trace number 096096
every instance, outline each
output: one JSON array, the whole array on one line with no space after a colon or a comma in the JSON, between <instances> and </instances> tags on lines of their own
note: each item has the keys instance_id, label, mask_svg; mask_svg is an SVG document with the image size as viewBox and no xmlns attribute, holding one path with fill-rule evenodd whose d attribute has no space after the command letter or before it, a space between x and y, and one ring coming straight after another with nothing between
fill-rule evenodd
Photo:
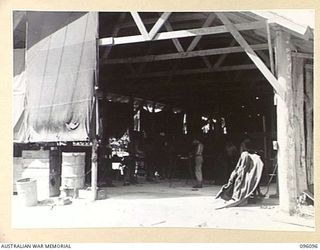
<instances>
[{"instance_id":1,"label":"number 096096","mask_svg":"<svg viewBox=\"0 0 320 250\"><path fill-rule=\"evenodd\" d=\"M303 249L318 249L318 244L300 244L300 248Z\"/></svg>"}]
</instances>

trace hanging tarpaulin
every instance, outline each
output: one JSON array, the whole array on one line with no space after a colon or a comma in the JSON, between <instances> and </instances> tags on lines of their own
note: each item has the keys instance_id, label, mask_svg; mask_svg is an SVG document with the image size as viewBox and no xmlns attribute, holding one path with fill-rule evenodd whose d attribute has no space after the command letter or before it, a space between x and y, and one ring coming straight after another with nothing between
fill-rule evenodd
<instances>
[{"instance_id":1,"label":"hanging tarpaulin","mask_svg":"<svg viewBox=\"0 0 320 250\"><path fill-rule=\"evenodd\" d=\"M19 119L22 115L24 109L26 84L25 73L25 60L24 62L25 56L25 49L14 49L13 57L14 59L14 68L13 89L13 95L14 101L13 106L14 104L13 113L13 123L14 127L16 126Z\"/></svg>"},{"instance_id":2,"label":"hanging tarpaulin","mask_svg":"<svg viewBox=\"0 0 320 250\"><path fill-rule=\"evenodd\" d=\"M96 43L98 22L97 13L73 12L27 12L26 53L26 98L26 103L23 121L21 131L25 131L22 137L20 132L20 138L23 142L78 141L88 140L89 136L93 104L93 96L96 66Z\"/></svg>"}]
</instances>

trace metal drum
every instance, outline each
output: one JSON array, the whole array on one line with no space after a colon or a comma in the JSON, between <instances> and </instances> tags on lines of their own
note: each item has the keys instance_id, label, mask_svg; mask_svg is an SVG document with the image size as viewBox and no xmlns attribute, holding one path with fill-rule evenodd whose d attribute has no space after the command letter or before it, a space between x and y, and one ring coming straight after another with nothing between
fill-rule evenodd
<instances>
[{"instance_id":1,"label":"metal drum","mask_svg":"<svg viewBox=\"0 0 320 250\"><path fill-rule=\"evenodd\" d=\"M16 181L18 196L19 200L21 205L26 206L33 206L37 205L37 182L35 179L29 178L23 178L25 179L20 179Z\"/></svg>"},{"instance_id":2,"label":"metal drum","mask_svg":"<svg viewBox=\"0 0 320 250\"><path fill-rule=\"evenodd\" d=\"M79 189L84 188L85 180L85 154L84 152L80 153L70 152L63 152L62 155L62 166L61 185L62 187L71 188L75 188Z\"/></svg>"}]
</instances>

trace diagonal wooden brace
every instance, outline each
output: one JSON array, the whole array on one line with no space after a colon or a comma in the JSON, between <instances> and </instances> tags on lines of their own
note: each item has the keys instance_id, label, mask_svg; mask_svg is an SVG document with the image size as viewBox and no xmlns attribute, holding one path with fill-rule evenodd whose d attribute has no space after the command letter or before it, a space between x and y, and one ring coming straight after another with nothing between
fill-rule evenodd
<instances>
[{"instance_id":1,"label":"diagonal wooden brace","mask_svg":"<svg viewBox=\"0 0 320 250\"><path fill-rule=\"evenodd\" d=\"M218 17L226 27L228 30L239 44L245 51L246 53L269 82L279 96L284 100L285 100L285 91L279 83L278 81L264 63L257 55L240 33L230 21L223 13L219 13L217 12L216 14Z\"/></svg>"}]
</instances>

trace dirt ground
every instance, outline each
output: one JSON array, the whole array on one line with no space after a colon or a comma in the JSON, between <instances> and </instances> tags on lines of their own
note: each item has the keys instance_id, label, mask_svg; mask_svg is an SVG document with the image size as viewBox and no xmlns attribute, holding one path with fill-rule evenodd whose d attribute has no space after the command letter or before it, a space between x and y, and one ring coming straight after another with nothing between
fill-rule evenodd
<instances>
[{"instance_id":1,"label":"dirt ground","mask_svg":"<svg viewBox=\"0 0 320 250\"><path fill-rule=\"evenodd\" d=\"M96 227L100 228L115 227L180 227L193 228L238 229L289 231L315 231L315 225L314 216L290 216L283 213L279 210L278 199L268 197L276 193L274 184L270 186L269 192L265 198L254 204L247 204L240 207L236 207L214 210L223 201L214 199L215 195L221 187L207 183L202 189L193 190L191 182L187 183L183 180L174 180L171 186L168 180L157 183L149 183L142 181L135 185L125 186L120 183L115 183L115 187L102 188L99 193L103 198L93 202L85 198L71 199L72 203L68 205L59 205L56 198L39 202L37 206L31 207L20 206L18 194L12 197L12 228L85 228ZM266 187L262 187L262 192L266 192Z\"/></svg>"}]
</instances>

